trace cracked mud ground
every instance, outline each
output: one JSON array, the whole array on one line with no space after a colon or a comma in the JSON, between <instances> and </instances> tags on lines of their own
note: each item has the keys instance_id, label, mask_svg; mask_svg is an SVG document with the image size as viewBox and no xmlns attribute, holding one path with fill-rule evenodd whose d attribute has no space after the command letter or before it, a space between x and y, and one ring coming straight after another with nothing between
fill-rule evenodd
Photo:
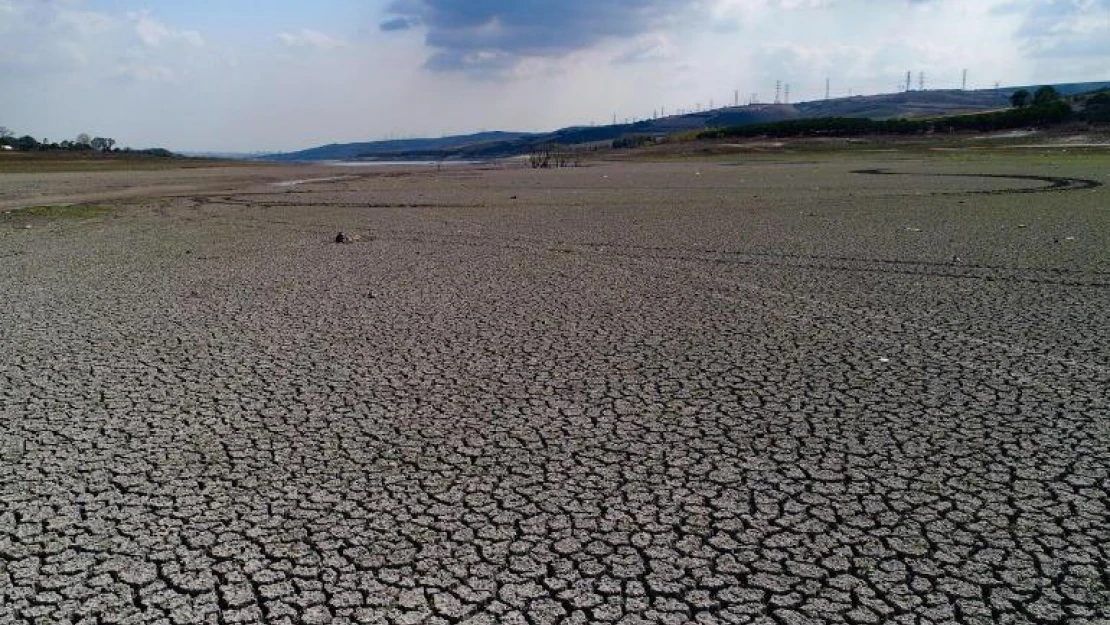
<instances>
[{"instance_id":1,"label":"cracked mud ground","mask_svg":"<svg viewBox=\"0 0 1110 625\"><path fill-rule=\"evenodd\" d=\"M1025 192L1053 182L997 176L1010 173L1106 180L1105 161L952 162L934 159L901 162L606 165L566 171L473 171L364 173L281 188L263 185L225 195L128 201L106 216L0 230L0 623L1087 623L1110 623L1110 216L1107 187ZM852 174L866 167L891 169L898 177ZM332 244L339 229L360 242Z\"/></svg>"}]
</instances>

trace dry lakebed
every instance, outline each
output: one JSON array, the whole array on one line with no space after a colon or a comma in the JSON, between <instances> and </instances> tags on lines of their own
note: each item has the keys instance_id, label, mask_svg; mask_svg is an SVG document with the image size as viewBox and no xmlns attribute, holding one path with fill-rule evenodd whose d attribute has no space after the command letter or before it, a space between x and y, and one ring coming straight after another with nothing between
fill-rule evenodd
<instances>
[{"instance_id":1,"label":"dry lakebed","mask_svg":"<svg viewBox=\"0 0 1110 625\"><path fill-rule=\"evenodd\" d=\"M1023 153L794 155L593 164L546 172L513 165L364 168L284 166L0 174L0 624L695 623L1110 624L1110 186L1110 158L1103 153Z\"/></svg>"}]
</instances>

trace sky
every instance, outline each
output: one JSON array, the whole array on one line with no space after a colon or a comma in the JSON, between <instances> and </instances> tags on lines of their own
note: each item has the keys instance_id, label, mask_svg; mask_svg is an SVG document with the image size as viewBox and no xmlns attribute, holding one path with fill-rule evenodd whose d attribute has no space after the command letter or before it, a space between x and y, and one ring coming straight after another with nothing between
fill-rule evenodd
<instances>
[{"instance_id":1,"label":"sky","mask_svg":"<svg viewBox=\"0 0 1110 625\"><path fill-rule=\"evenodd\" d=\"M120 145L188 151L284 151L324 144L498 130L535 131L645 117L748 100L773 101L776 81L790 85L792 101L824 98L827 77L833 96L894 92L912 71L914 87L923 72L926 88L958 88L966 68L969 88L1110 79L1110 0L156 0L0 0L0 127L56 142L82 133L115 138Z\"/></svg>"}]
</instances>

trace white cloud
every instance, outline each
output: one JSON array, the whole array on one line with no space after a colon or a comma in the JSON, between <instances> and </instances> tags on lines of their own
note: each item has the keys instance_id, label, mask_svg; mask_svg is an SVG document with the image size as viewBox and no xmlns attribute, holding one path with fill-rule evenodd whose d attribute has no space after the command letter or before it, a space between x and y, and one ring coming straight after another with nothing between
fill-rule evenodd
<instances>
[{"instance_id":1,"label":"white cloud","mask_svg":"<svg viewBox=\"0 0 1110 625\"><path fill-rule=\"evenodd\" d=\"M616 63L620 64L629 63L652 62L666 61L675 58L678 53L678 49L669 36L662 33L639 36L632 44L628 46L612 60Z\"/></svg>"},{"instance_id":2,"label":"white cloud","mask_svg":"<svg viewBox=\"0 0 1110 625\"><path fill-rule=\"evenodd\" d=\"M295 33L282 32L277 35L277 40L285 46L292 48L307 48L319 50L333 50L346 47L346 43L323 33L308 29L303 29L299 32Z\"/></svg>"},{"instance_id":3,"label":"white cloud","mask_svg":"<svg viewBox=\"0 0 1110 625\"><path fill-rule=\"evenodd\" d=\"M52 28L57 32L71 36L75 36L79 38L101 36L115 29L119 24L118 20L107 14L91 11L72 9L62 9L56 13Z\"/></svg>"},{"instance_id":4,"label":"white cloud","mask_svg":"<svg viewBox=\"0 0 1110 625\"><path fill-rule=\"evenodd\" d=\"M116 71L116 77L129 81L144 82L172 82L178 79L176 73L170 68L153 64L131 63L124 63L117 66Z\"/></svg>"},{"instance_id":5,"label":"white cloud","mask_svg":"<svg viewBox=\"0 0 1110 625\"><path fill-rule=\"evenodd\" d=\"M128 17L134 24L135 33L144 44L150 47L160 47L163 43L172 42L182 42L194 46L199 47L204 45L204 38L195 30L179 30L171 28L159 20L153 17L146 11L128 13Z\"/></svg>"},{"instance_id":6,"label":"white cloud","mask_svg":"<svg viewBox=\"0 0 1110 625\"><path fill-rule=\"evenodd\" d=\"M626 0L544 3L498 0L459 4L450 0L421 0L416 4L479 12L488 4L509 17L470 24L427 13L398 25L380 21L391 13L350 3L297 4L297 12L275 12L263 21L239 3L206 4L144 11L142 0L0 0L0 91L8 95L3 112L7 127L41 136L71 136L90 129L133 146L163 145L172 149L278 149L400 135L435 135L482 129L532 130L647 116L664 107L668 112L758 95L771 100L777 79L791 85L792 101L824 97L826 76L832 80L832 94L890 92L911 72L925 72L929 88L958 87L965 67L972 87L1103 79L1110 42L1110 0ZM197 15L206 23L219 24L201 33L175 15ZM642 20L621 21L629 7L653 7ZM459 54L439 58L441 72L428 71L429 59L445 49ZM605 24L594 19L594 10L604 10ZM454 34L465 36L463 41L435 39Z\"/></svg>"},{"instance_id":7,"label":"white cloud","mask_svg":"<svg viewBox=\"0 0 1110 625\"><path fill-rule=\"evenodd\" d=\"M759 19L770 13L783 10L798 10L827 8L833 6L833 0L714 0L709 6L708 14L719 22L735 21L746 22Z\"/></svg>"}]
</instances>

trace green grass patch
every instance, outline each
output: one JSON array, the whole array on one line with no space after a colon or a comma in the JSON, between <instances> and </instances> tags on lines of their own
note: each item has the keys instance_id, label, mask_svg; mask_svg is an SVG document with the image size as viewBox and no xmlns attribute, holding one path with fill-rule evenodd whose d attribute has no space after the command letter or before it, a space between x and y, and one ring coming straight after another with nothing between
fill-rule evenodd
<instances>
[{"instance_id":1,"label":"green grass patch","mask_svg":"<svg viewBox=\"0 0 1110 625\"><path fill-rule=\"evenodd\" d=\"M13 222L24 223L34 221L40 221L70 219L87 219L104 216L112 212L112 208L101 205L50 205L48 206L37 206L18 209L11 209L0 212L0 219L4 222Z\"/></svg>"},{"instance_id":2,"label":"green grass patch","mask_svg":"<svg viewBox=\"0 0 1110 625\"><path fill-rule=\"evenodd\" d=\"M976 131L983 132L1057 125L1075 118L1071 106L1061 100L1033 106L980 113L929 118L908 118L880 119L837 117L792 119L775 122L706 130L698 134L699 139L752 138L835 137L855 137L873 135L919 135L937 132Z\"/></svg>"},{"instance_id":3,"label":"green grass patch","mask_svg":"<svg viewBox=\"0 0 1110 625\"><path fill-rule=\"evenodd\" d=\"M56 153L50 152L40 153L0 152L0 174L17 173L97 172L104 171L160 171L217 167L249 167L258 165L252 162L201 158L158 157L127 155L75 155L68 153Z\"/></svg>"}]
</instances>

